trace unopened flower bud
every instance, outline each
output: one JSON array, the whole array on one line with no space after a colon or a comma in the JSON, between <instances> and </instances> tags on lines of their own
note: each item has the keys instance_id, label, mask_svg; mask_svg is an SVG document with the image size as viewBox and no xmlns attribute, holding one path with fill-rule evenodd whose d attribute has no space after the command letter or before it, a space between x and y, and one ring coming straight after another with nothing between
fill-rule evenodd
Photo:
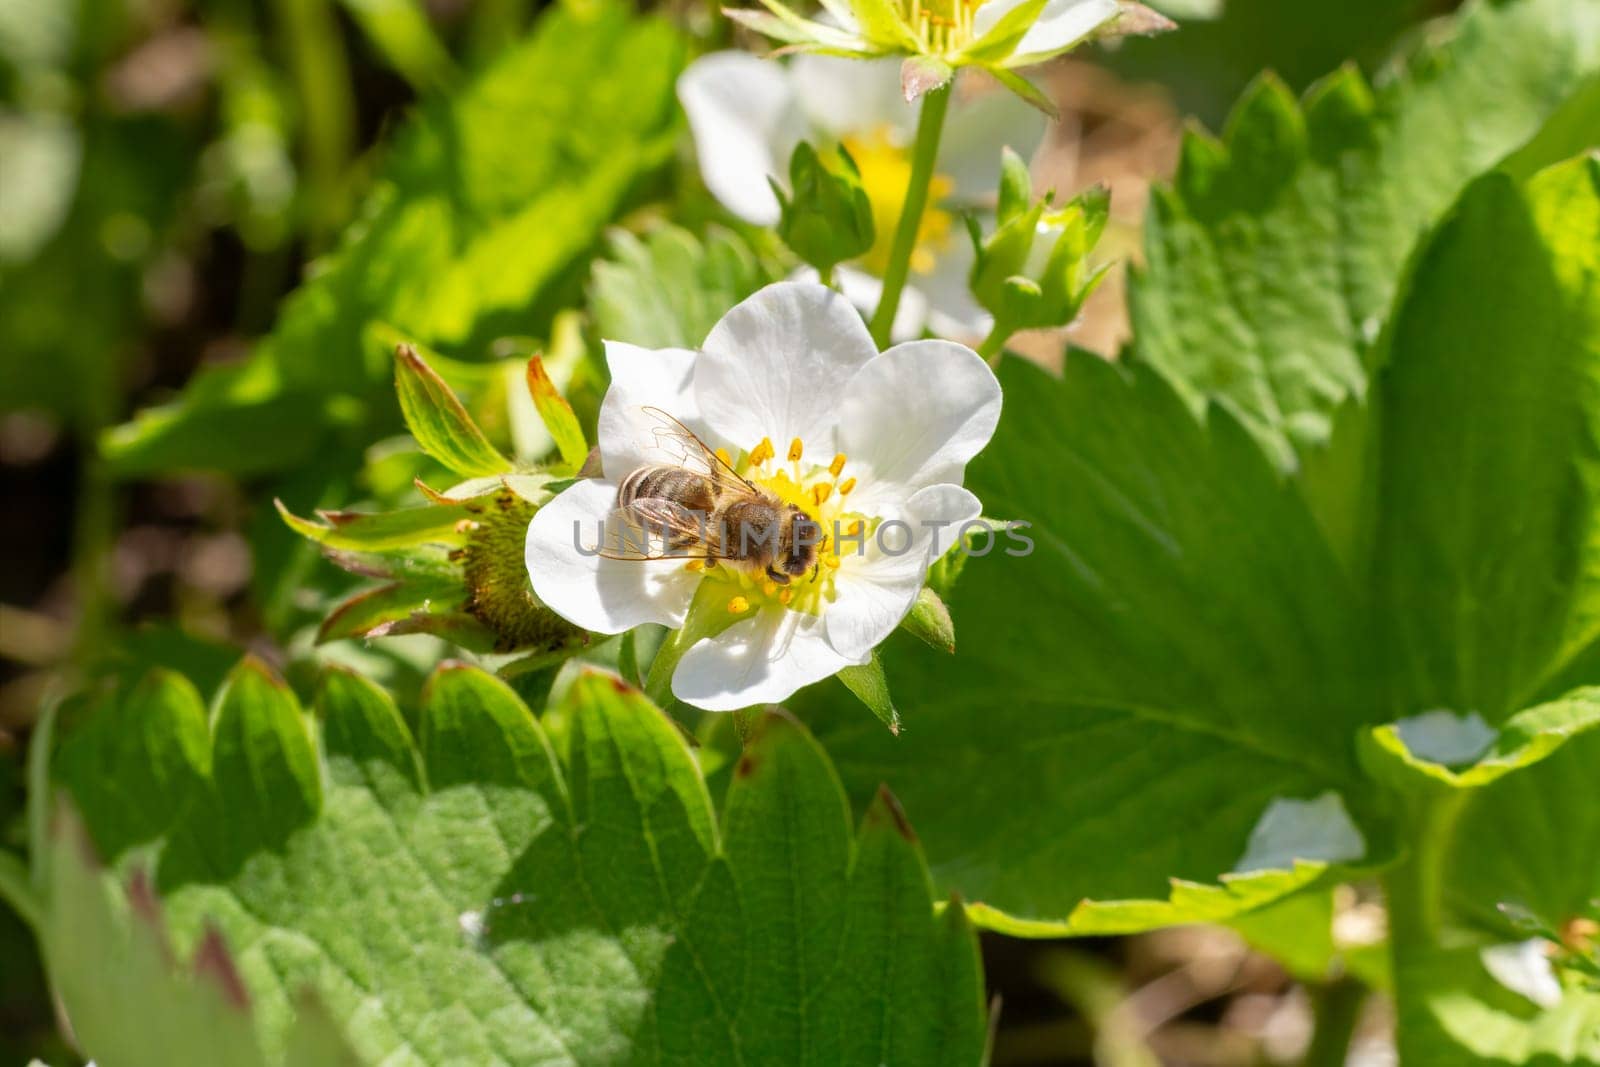
<instances>
[{"instance_id":1,"label":"unopened flower bud","mask_svg":"<svg viewBox=\"0 0 1600 1067\"><path fill-rule=\"evenodd\" d=\"M871 205L855 162L842 147L819 154L810 144L803 142L795 149L790 162L790 192L786 194L775 186L782 211L777 231L784 242L804 261L826 275L838 264L866 253L874 244L875 234Z\"/></svg>"}]
</instances>

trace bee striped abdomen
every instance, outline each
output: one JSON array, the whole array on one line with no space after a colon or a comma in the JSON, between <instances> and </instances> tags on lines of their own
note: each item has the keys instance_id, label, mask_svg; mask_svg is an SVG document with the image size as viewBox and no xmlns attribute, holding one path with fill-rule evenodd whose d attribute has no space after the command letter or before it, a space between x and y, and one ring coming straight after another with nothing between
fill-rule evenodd
<instances>
[{"instance_id":1,"label":"bee striped abdomen","mask_svg":"<svg viewBox=\"0 0 1600 1067\"><path fill-rule=\"evenodd\" d=\"M671 501L689 510L709 515L715 506L715 490L709 479L693 472L666 466L641 467L629 473L619 487L617 501L619 507L625 508L639 500L654 499Z\"/></svg>"}]
</instances>

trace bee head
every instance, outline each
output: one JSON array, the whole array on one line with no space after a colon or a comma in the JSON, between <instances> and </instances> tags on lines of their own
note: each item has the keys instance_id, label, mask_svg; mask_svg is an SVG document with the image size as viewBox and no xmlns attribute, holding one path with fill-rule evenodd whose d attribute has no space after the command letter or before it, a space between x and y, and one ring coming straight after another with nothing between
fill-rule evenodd
<instances>
[{"instance_id":1,"label":"bee head","mask_svg":"<svg viewBox=\"0 0 1600 1067\"><path fill-rule=\"evenodd\" d=\"M814 569L818 561L819 549L823 536L822 526L800 508L790 504L785 512L778 553L773 565L768 567L768 577L780 584L786 584L793 578L801 576Z\"/></svg>"}]
</instances>

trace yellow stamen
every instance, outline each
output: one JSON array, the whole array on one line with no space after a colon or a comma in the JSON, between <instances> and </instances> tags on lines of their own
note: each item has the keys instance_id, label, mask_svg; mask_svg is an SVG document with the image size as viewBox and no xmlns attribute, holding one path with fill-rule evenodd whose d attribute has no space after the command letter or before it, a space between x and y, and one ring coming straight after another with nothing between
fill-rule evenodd
<instances>
[{"instance_id":1,"label":"yellow stamen","mask_svg":"<svg viewBox=\"0 0 1600 1067\"><path fill-rule=\"evenodd\" d=\"M826 502L831 495L833 487L831 483L817 483L813 488L812 494L815 502L819 506Z\"/></svg>"},{"instance_id":2,"label":"yellow stamen","mask_svg":"<svg viewBox=\"0 0 1600 1067\"><path fill-rule=\"evenodd\" d=\"M685 569L689 571L702 571L705 567L705 561L698 559L692 559L685 564Z\"/></svg>"},{"instance_id":3,"label":"yellow stamen","mask_svg":"<svg viewBox=\"0 0 1600 1067\"><path fill-rule=\"evenodd\" d=\"M729 614L737 615L742 614L749 610L750 606L748 600L742 596L735 596L728 601L727 606L727 610Z\"/></svg>"},{"instance_id":4,"label":"yellow stamen","mask_svg":"<svg viewBox=\"0 0 1600 1067\"><path fill-rule=\"evenodd\" d=\"M835 455L829 466L830 474L835 478L839 477L848 459L843 452Z\"/></svg>"},{"instance_id":5,"label":"yellow stamen","mask_svg":"<svg viewBox=\"0 0 1600 1067\"><path fill-rule=\"evenodd\" d=\"M824 565L830 569L837 569L841 564L840 558L836 555L830 555L823 558Z\"/></svg>"},{"instance_id":6,"label":"yellow stamen","mask_svg":"<svg viewBox=\"0 0 1600 1067\"><path fill-rule=\"evenodd\" d=\"M863 528L863 521L858 519L851 524L846 530L846 535L853 538L860 534Z\"/></svg>"},{"instance_id":7,"label":"yellow stamen","mask_svg":"<svg viewBox=\"0 0 1600 1067\"><path fill-rule=\"evenodd\" d=\"M851 477L840 484L839 491L841 495L847 495L855 488L857 481L856 477Z\"/></svg>"},{"instance_id":8,"label":"yellow stamen","mask_svg":"<svg viewBox=\"0 0 1600 1067\"><path fill-rule=\"evenodd\" d=\"M803 445L801 439L797 437L791 441L789 448L787 457L790 462L796 462L801 459L803 452Z\"/></svg>"},{"instance_id":9,"label":"yellow stamen","mask_svg":"<svg viewBox=\"0 0 1600 1067\"><path fill-rule=\"evenodd\" d=\"M775 455L775 451L770 439L765 436L750 454L750 464L758 466L765 463Z\"/></svg>"},{"instance_id":10,"label":"yellow stamen","mask_svg":"<svg viewBox=\"0 0 1600 1067\"><path fill-rule=\"evenodd\" d=\"M717 459L725 465L731 468L733 463L730 455L725 448L718 447L714 453Z\"/></svg>"},{"instance_id":11,"label":"yellow stamen","mask_svg":"<svg viewBox=\"0 0 1600 1067\"><path fill-rule=\"evenodd\" d=\"M778 588L776 582L768 581L762 584L762 590L763 594L770 598L776 594Z\"/></svg>"},{"instance_id":12,"label":"yellow stamen","mask_svg":"<svg viewBox=\"0 0 1600 1067\"><path fill-rule=\"evenodd\" d=\"M784 588L779 594L778 598L781 604L788 605L793 597L793 590L789 588Z\"/></svg>"}]
</instances>

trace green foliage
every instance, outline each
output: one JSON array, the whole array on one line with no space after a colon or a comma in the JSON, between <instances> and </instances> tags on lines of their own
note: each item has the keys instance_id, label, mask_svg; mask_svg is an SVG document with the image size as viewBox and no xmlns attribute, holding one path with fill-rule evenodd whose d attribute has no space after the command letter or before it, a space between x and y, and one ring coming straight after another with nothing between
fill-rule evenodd
<instances>
[{"instance_id":1,"label":"green foliage","mask_svg":"<svg viewBox=\"0 0 1600 1067\"><path fill-rule=\"evenodd\" d=\"M1352 420L1371 424L1347 499L1363 502L1344 541L1318 520L1304 486L1325 467L1284 478L1232 401L1214 400L1193 415L1194 381L1176 385L1139 357L1118 367L1070 354L1061 381L1017 362L1001 368L1008 406L995 440L968 475L988 510L1030 522L1038 550L1027 559L974 561L949 602L964 639L954 662L902 641L885 657L906 731L898 741L831 713L818 727L855 796L887 779L920 823L937 884L979 902L975 920L1022 933L1127 930L1194 919L1219 919L1339 875L1340 862L1233 874L1271 801L1338 794L1365 840L1364 864L1384 864L1412 830L1392 767L1368 762L1394 794L1376 789L1357 755L1357 737L1394 720L1442 709L1505 727L1482 768L1456 771L1474 784L1534 762L1594 715L1587 696L1516 715L1582 662L1590 665L1600 604L1600 386L1598 163L1582 158L1521 184L1500 175L1480 180L1422 255L1391 316L1368 406L1352 407ZM1235 291L1279 284L1280 263L1238 263ZM1517 19L1537 4L1474 12L1461 48L1474 42L1473 19ZM1314 825L1300 844L1309 860L1338 836ZM1188 352L1194 366L1231 351L1218 340ZM1332 251L1354 262L1374 253L1349 237Z\"/></svg>"},{"instance_id":2,"label":"green foliage","mask_svg":"<svg viewBox=\"0 0 1600 1067\"><path fill-rule=\"evenodd\" d=\"M316 730L285 686L250 660L232 673L209 725L195 692L178 678L155 676L131 696L107 699L57 749L58 780L114 874L87 878L64 827L53 834L45 876L46 949L68 1012L88 1052L107 1064L304 1062L290 1046L323 1013L361 1063L401 1056L412 1062L812 1062L977 1063L985 1032L976 945L959 906L936 915L918 846L892 797L880 794L853 835L845 797L820 747L790 718L762 717L733 772L719 825L695 762L674 725L627 686L598 673L579 676L544 726L498 680L460 665L445 665L426 685L413 732L385 694L353 674L327 674L316 697ZM222 1012L197 1041L226 1026L238 1059L204 1060L121 1041L133 1010L149 1034L185 1034L193 998L219 999L217 987L249 1011ZM165 772L149 777L136 819L120 815L118 787L99 770L122 765L126 746L114 740L131 721ZM169 934L147 921L113 937L101 916L127 905L119 885L131 884L135 912L154 885ZM142 944L169 935L177 957L235 977L218 982L164 976ZM94 986L108 968L146 980L137 995L117 1000ZM130 970L127 955L150 957Z\"/></svg>"},{"instance_id":3,"label":"green foliage","mask_svg":"<svg viewBox=\"0 0 1600 1067\"><path fill-rule=\"evenodd\" d=\"M1169 372L1197 407L1207 398L1225 398L1288 467L1297 453L1314 468L1305 489L1316 499L1341 492L1309 456L1328 443L1341 405L1365 399L1381 327L1417 238L1449 208L1467 182L1526 142L1600 61L1600 6L1593 0L1541 0L1496 4L1479 1L1466 8L1450 41L1414 55L1405 73L1373 89L1351 68L1327 78L1310 91L1302 107L1275 77L1260 78L1235 109L1222 142L1198 132L1186 136L1175 186L1154 196L1146 246L1147 268L1136 276L1130 298L1139 357ZM1354 508L1340 495L1322 510L1333 516Z\"/></svg>"},{"instance_id":4,"label":"green foliage","mask_svg":"<svg viewBox=\"0 0 1600 1067\"><path fill-rule=\"evenodd\" d=\"M204 371L176 404L145 412L107 437L105 450L124 475L186 467L252 472L287 468L311 454L343 408L329 401L345 395L372 404L381 425L389 425L383 387L390 359L383 324L428 347L477 357L496 336L541 333L567 278L638 183L669 156L676 128L671 91L683 51L676 33L661 21L634 18L616 5L552 8L532 38L511 48L457 94L427 104L398 136L355 227L284 306L272 334L259 344L247 365ZM245 436L258 429L250 448L216 450L219 424Z\"/></svg>"},{"instance_id":5,"label":"green foliage","mask_svg":"<svg viewBox=\"0 0 1600 1067\"><path fill-rule=\"evenodd\" d=\"M609 257L594 265L590 302L600 336L650 348L697 347L728 308L776 277L735 234L713 229L703 241L679 227L663 224L643 240L622 230L611 234Z\"/></svg>"}]
</instances>

